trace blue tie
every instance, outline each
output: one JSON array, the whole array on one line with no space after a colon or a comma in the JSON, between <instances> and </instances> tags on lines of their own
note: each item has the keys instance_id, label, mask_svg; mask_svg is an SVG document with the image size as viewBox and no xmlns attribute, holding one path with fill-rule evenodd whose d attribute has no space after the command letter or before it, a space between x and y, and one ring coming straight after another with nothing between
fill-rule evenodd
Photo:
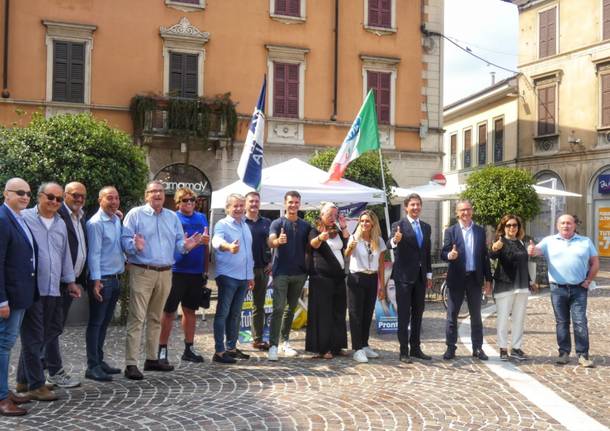
<instances>
[{"instance_id":1,"label":"blue tie","mask_svg":"<svg viewBox=\"0 0 610 431\"><path fill-rule=\"evenodd\" d=\"M419 248L420 247L421 248L423 244L423 235L418 221L416 220L414 221L413 222L413 228L415 232Z\"/></svg>"}]
</instances>

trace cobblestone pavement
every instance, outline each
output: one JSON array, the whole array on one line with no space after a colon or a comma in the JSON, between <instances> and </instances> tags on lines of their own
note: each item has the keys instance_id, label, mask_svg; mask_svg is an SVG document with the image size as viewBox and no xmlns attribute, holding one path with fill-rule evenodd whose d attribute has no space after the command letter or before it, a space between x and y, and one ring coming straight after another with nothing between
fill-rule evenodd
<instances>
[{"instance_id":1,"label":"cobblestone pavement","mask_svg":"<svg viewBox=\"0 0 610 431\"><path fill-rule=\"evenodd\" d=\"M181 363L182 337L177 323L172 338L169 358L178 368L170 373L147 372L143 381L135 382L118 375L112 383L100 383L84 380L82 387L58 391L62 400L50 403L29 403L30 414L18 419L0 417L0 429L33 430L173 430L312 429L316 430L363 429L386 430L396 429L505 430L549 430L564 429L562 425L504 382L482 363L473 360L464 346L458 347L458 359L447 363L441 359L444 348L444 311L440 303L428 303L424 320L424 350L434 357L433 362L398 363L398 344L394 336L372 336L371 345L381 353L382 357L367 364L357 364L349 357L322 360L312 359L309 354L271 364L262 353L249 351L254 357L235 366L218 365L209 361L214 348L211 335L212 319L199 323L196 346L207 355L205 364ZM598 368L587 370L576 367L575 360L568 366L556 366L553 361L556 354L553 317L548 296L530 300L524 349L533 359L518 367L605 425L610 425L610 399L608 395L610 344L607 329L610 322L610 287L594 290L589 303L589 317L593 356ZM71 373L84 376L84 327L70 327L62 338L65 366ZM110 363L123 367L125 330L121 327L111 327L106 348ZM493 317L485 321L486 341L494 345L495 321ZM295 332L294 345L303 351L305 331ZM13 352L12 362L14 366L18 353L18 347ZM14 383L14 367L10 380Z\"/></svg>"}]
</instances>

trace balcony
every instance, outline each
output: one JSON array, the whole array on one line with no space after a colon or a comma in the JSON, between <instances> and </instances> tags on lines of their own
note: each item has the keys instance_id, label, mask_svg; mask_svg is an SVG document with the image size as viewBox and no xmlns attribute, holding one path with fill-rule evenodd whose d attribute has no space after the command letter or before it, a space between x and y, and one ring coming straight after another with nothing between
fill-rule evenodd
<instances>
[{"instance_id":1,"label":"balcony","mask_svg":"<svg viewBox=\"0 0 610 431\"><path fill-rule=\"evenodd\" d=\"M237 123L237 116L235 106L228 93L211 98L190 98L136 95L131 99L130 110L133 124L134 136L137 143L150 142L154 139L169 139L174 138L202 144L206 147L214 146L223 141L231 143L235 135Z\"/></svg>"}]
</instances>

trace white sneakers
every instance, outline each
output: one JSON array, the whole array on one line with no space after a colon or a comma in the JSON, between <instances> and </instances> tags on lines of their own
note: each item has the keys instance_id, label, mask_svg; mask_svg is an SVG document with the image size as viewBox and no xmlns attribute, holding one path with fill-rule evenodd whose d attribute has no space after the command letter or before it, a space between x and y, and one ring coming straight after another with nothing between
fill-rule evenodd
<instances>
[{"instance_id":1,"label":"white sneakers","mask_svg":"<svg viewBox=\"0 0 610 431\"><path fill-rule=\"evenodd\" d=\"M289 342L284 342L279 348L279 350L277 346L270 346L268 353L268 360L273 361L277 361L280 353L284 357L294 357L298 355L298 352L290 346Z\"/></svg>"},{"instance_id":2,"label":"white sneakers","mask_svg":"<svg viewBox=\"0 0 610 431\"><path fill-rule=\"evenodd\" d=\"M278 347L276 346L272 346L269 348L268 355L268 360L271 361L278 361Z\"/></svg>"},{"instance_id":3,"label":"white sneakers","mask_svg":"<svg viewBox=\"0 0 610 431\"><path fill-rule=\"evenodd\" d=\"M372 358L370 359L379 358L379 354L372 349L368 346L362 348L361 350L363 351L367 358Z\"/></svg>"},{"instance_id":4,"label":"white sneakers","mask_svg":"<svg viewBox=\"0 0 610 431\"><path fill-rule=\"evenodd\" d=\"M360 350L355 351L353 355L353 359L357 362L362 363L367 363L368 361L368 359L364 349L360 349Z\"/></svg>"},{"instance_id":5,"label":"white sneakers","mask_svg":"<svg viewBox=\"0 0 610 431\"><path fill-rule=\"evenodd\" d=\"M287 341L283 343L283 344L280 348L280 352L282 353L284 357L293 357L298 355L297 351L291 347L288 341Z\"/></svg>"}]
</instances>

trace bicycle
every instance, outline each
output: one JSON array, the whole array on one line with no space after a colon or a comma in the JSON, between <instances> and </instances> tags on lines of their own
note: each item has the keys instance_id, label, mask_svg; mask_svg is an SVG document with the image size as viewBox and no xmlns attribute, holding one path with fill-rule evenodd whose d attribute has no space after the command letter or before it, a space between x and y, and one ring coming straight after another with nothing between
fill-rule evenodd
<instances>
[{"instance_id":1,"label":"bicycle","mask_svg":"<svg viewBox=\"0 0 610 431\"><path fill-rule=\"evenodd\" d=\"M447 311L448 306L449 294L446 280L444 280L441 286L440 291L441 296L443 304ZM469 316L469 312L466 298L464 298L462 305L458 314L459 319L465 318ZM481 308L487 305L489 301L490 297L489 297L482 291Z\"/></svg>"}]
</instances>

